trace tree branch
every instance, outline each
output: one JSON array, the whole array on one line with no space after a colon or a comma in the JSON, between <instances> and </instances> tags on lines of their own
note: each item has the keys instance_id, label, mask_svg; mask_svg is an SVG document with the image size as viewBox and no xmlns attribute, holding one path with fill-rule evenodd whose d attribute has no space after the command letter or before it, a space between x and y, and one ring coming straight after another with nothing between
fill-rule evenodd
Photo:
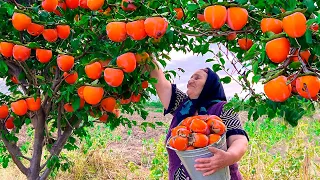
<instances>
[{"instance_id":1,"label":"tree branch","mask_svg":"<svg viewBox=\"0 0 320 180\"><path fill-rule=\"evenodd\" d=\"M25 175L27 175L29 173L29 169L25 167L23 163L22 163L18 157L24 157L22 153L21 152L20 148L14 143L9 142L5 137L5 135L9 134L8 130L4 127L4 121L1 121L0 124L0 130L2 133L1 138L5 145L7 150L8 150L14 162L22 173Z\"/></svg>"}]
</instances>

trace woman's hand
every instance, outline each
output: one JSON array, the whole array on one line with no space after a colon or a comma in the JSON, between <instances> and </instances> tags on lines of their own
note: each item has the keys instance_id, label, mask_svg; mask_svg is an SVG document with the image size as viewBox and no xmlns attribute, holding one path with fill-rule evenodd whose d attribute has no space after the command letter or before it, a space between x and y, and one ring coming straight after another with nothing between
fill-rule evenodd
<instances>
[{"instance_id":1,"label":"woman's hand","mask_svg":"<svg viewBox=\"0 0 320 180\"><path fill-rule=\"evenodd\" d=\"M195 170L201 171L203 172L203 176L207 176L212 174L223 168L232 164L233 164L233 158L230 152L227 152L223 150L218 149L213 147L209 147L208 150L214 154L212 157L206 158L200 158L195 160L196 164L197 163L194 167L197 169Z\"/></svg>"}]
</instances>

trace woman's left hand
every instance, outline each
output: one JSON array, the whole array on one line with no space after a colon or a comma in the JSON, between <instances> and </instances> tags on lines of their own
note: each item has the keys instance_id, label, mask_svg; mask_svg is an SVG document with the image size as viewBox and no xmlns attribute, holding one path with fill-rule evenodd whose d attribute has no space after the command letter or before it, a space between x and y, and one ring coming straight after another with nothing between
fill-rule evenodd
<instances>
[{"instance_id":1,"label":"woman's left hand","mask_svg":"<svg viewBox=\"0 0 320 180\"><path fill-rule=\"evenodd\" d=\"M200 158L195 160L196 164L197 163L194 167L196 168L196 170L204 172L203 175L203 176L207 176L212 174L219 170L219 169L223 168L232 164L232 159L233 159L230 153L223 150L218 149L213 147L209 147L208 150L214 154L212 157L206 158Z\"/></svg>"}]
</instances>

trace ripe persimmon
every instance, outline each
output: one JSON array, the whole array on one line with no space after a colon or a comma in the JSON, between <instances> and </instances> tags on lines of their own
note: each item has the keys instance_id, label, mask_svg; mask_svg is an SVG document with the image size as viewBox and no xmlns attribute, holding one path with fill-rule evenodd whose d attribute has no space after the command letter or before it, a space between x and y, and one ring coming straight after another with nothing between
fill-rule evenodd
<instances>
[{"instance_id":1,"label":"ripe persimmon","mask_svg":"<svg viewBox=\"0 0 320 180\"><path fill-rule=\"evenodd\" d=\"M16 76L13 76L9 79L15 84L19 84L19 82Z\"/></svg>"},{"instance_id":2,"label":"ripe persimmon","mask_svg":"<svg viewBox=\"0 0 320 180\"><path fill-rule=\"evenodd\" d=\"M319 29L319 25L316 23L315 23L311 25L310 28L312 31L318 31Z\"/></svg>"},{"instance_id":3,"label":"ripe persimmon","mask_svg":"<svg viewBox=\"0 0 320 180\"><path fill-rule=\"evenodd\" d=\"M59 2L58 5L59 7L65 11L66 11L67 7L66 3L63 1L61 2ZM56 15L61 16L63 15L61 13L57 8L54 12Z\"/></svg>"},{"instance_id":4,"label":"ripe persimmon","mask_svg":"<svg viewBox=\"0 0 320 180\"><path fill-rule=\"evenodd\" d=\"M27 60L30 57L31 51L32 50L24 46L20 45L15 45L13 48L13 56L17 61L21 61L23 62Z\"/></svg>"},{"instance_id":5,"label":"ripe persimmon","mask_svg":"<svg viewBox=\"0 0 320 180\"><path fill-rule=\"evenodd\" d=\"M180 151L183 151L187 149L189 142L188 138L186 137L178 136L174 136L176 137L171 137L169 141L169 145L174 148Z\"/></svg>"},{"instance_id":6,"label":"ripe persimmon","mask_svg":"<svg viewBox=\"0 0 320 180\"><path fill-rule=\"evenodd\" d=\"M227 23L229 27L233 30L241 30L247 23L248 17L248 13L246 9L239 7L231 7L227 9Z\"/></svg>"},{"instance_id":7,"label":"ripe persimmon","mask_svg":"<svg viewBox=\"0 0 320 180\"><path fill-rule=\"evenodd\" d=\"M270 60L275 63L281 63L286 60L287 56L289 55L290 47L290 43L288 39L284 37L279 38L275 39L274 39L266 43L266 53Z\"/></svg>"},{"instance_id":8,"label":"ripe persimmon","mask_svg":"<svg viewBox=\"0 0 320 180\"><path fill-rule=\"evenodd\" d=\"M43 38L47 41L50 42L55 42L58 38L58 34L56 29L45 29L42 33Z\"/></svg>"},{"instance_id":9,"label":"ripe persimmon","mask_svg":"<svg viewBox=\"0 0 320 180\"><path fill-rule=\"evenodd\" d=\"M67 73L69 72L64 72L63 75L65 79L65 81L69 84L73 84L77 81L78 77L78 73L77 72Z\"/></svg>"},{"instance_id":10,"label":"ripe persimmon","mask_svg":"<svg viewBox=\"0 0 320 180\"><path fill-rule=\"evenodd\" d=\"M190 144L195 147L198 148L202 148L208 146L209 142L209 139L207 135L200 133L192 133L190 139L189 144Z\"/></svg>"},{"instance_id":11,"label":"ripe persimmon","mask_svg":"<svg viewBox=\"0 0 320 180\"><path fill-rule=\"evenodd\" d=\"M27 104L28 108L28 110L33 111L38 111L40 109L41 105L41 99L42 98L38 97L35 99L34 97L30 97L25 100Z\"/></svg>"},{"instance_id":12,"label":"ripe persimmon","mask_svg":"<svg viewBox=\"0 0 320 180\"><path fill-rule=\"evenodd\" d=\"M94 105L98 104L101 100L104 94L104 89L102 87L86 86L85 87L83 91L84 101L85 99L86 103L91 104L89 105Z\"/></svg>"},{"instance_id":13,"label":"ripe persimmon","mask_svg":"<svg viewBox=\"0 0 320 180\"><path fill-rule=\"evenodd\" d=\"M28 27L32 22L30 17L26 15L21 13L17 13L15 12L12 17L12 23L15 29L19 31L22 31L28 28Z\"/></svg>"},{"instance_id":14,"label":"ripe persimmon","mask_svg":"<svg viewBox=\"0 0 320 180\"><path fill-rule=\"evenodd\" d=\"M5 104L1 105L0 106L0 119L2 119L6 118L9 114L9 109L7 105Z\"/></svg>"},{"instance_id":15,"label":"ripe persimmon","mask_svg":"<svg viewBox=\"0 0 320 180\"><path fill-rule=\"evenodd\" d=\"M210 134L209 125L208 127L207 123L202 120L201 120L197 118L193 119L190 125L190 129L192 132L206 134L206 135Z\"/></svg>"},{"instance_id":16,"label":"ripe persimmon","mask_svg":"<svg viewBox=\"0 0 320 180\"><path fill-rule=\"evenodd\" d=\"M213 29L219 29L226 23L227 17L227 10L225 6L217 5L212 5L214 6L209 6L205 8L204 13L204 15L205 21L209 23Z\"/></svg>"},{"instance_id":17,"label":"ripe persimmon","mask_svg":"<svg viewBox=\"0 0 320 180\"><path fill-rule=\"evenodd\" d=\"M66 6L70 9L74 9L78 7L80 3L79 0L65 0Z\"/></svg>"},{"instance_id":18,"label":"ripe persimmon","mask_svg":"<svg viewBox=\"0 0 320 180\"><path fill-rule=\"evenodd\" d=\"M238 44L241 49L246 51L250 49L252 47L253 43L254 42L250 39L246 38L240 38L242 39L238 39Z\"/></svg>"},{"instance_id":19,"label":"ripe persimmon","mask_svg":"<svg viewBox=\"0 0 320 180\"><path fill-rule=\"evenodd\" d=\"M100 63L102 68L106 67L107 66L108 66L111 61L111 59L106 59L108 60L99 60L99 64Z\"/></svg>"},{"instance_id":20,"label":"ripe persimmon","mask_svg":"<svg viewBox=\"0 0 320 180\"><path fill-rule=\"evenodd\" d=\"M126 25L126 23L124 22L111 22L107 24L106 29L107 35L109 38L111 40L115 42L121 42L125 40L127 36Z\"/></svg>"},{"instance_id":21,"label":"ripe persimmon","mask_svg":"<svg viewBox=\"0 0 320 180\"><path fill-rule=\"evenodd\" d=\"M42 1L41 5L44 10L48 12L54 12L56 9L58 5L58 0L45 0L43 1Z\"/></svg>"},{"instance_id":22,"label":"ripe persimmon","mask_svg":"<svg viewBox=\"0 0 320 180\"><path fill-rule=\"evenodd\" d=\"M144 24L144 20L136 20L138 21L128 22L126 25L126 30L128 35L134 40L138 41L144 39L147 35L145 31Z\"/></svg>"},{"instance_id":23,"label":"ripe persimmon","mask_svg":"<svg viewBox=\"0 0 320 180\"><path fill-rule=\"evenodd\" d=\"M145 26L145 30L148 36L157 39L162 37L166 32L168 25L168 23L164 18L160 17L150 17L146 19L144 24Z\"/></svg>"},{"instance_id":24,"label":"ripe persimmon","mask_svg":"<svg viewBox=\"0 0 320 180\"><path fill-rule=\"evenodd\" d=\"M143 89L149 88L148 87L148 81L143 81L141 85Z\"/></svg>"},{"instance_id":25,"label":"ripe persimmon","mask_svg":"<svg viewBox=\"0 0 320 180\"><path fill-rule=\"evenodd\" d=\"M305 34L307 27L306 21L307 22L306 18L304 14L300 12L296 12L283 18L283 29L289 37L293 38L297 38L302 36Z\"/></svg>"},{"instance_id":26,"label":"ripe persimmon","mask_svg":"<svg viewBox=\"0 0 320 180\"><path fill-rule=\"evenodd\" d=\"M84 99L83 92L83 91L85 87L86 86L83 86L79 87L77 91L78 95L81 99Z\"/></svg>"},{"instance_id":27,"label":"ripe persimmon","mask_svg":"<svg viewBox=\"0 0 320 180\"><path fill-rule=\"evenodd\" d=\"M188 146L186 150L194 150L195 148L196 147L190 146Z\"/></svg>"},{"instance_id":28,"label":"ripe persimmon","mask_svg":"<svg viewBox=\"0 0 320 180\"><path fill-rule=\"evenodd\" d=\"M138 102L139 102L141 98L141 94L137 94L139 95L132 94L131 98L131 102L137 103Z\"/></svg>"},{"instance_id":29,"label":"ripe persimmon","mask_svg":"<svg viewBox=\"0 0 320 180\"><path fill-rule=\"evenodd\" d=\"M39 24L33 23L32 23L27 27L27 31L30 35L34 36L38 36L42 34L44 30L44 26Z\"/></svg>"},{"instance_id":30,"label":"ripe persimmon","mask_svg":"<svg viewBox=\"0 0 320 180\"><path fill-rule=\"evenodd\" d=\"M105 123L106 122L107 122L108 117L109 117L107 113L103 113L101 117L99 117L99 119L100 121Z\"/></svg>"},{"instance_id":31,"label":"ripe persimmon","mask_svg":"<svg viewBox=\"0 0 320 180\"><path fill-rule=\"evenodd\" d=\"M205 22L205 18L203 14L197 14L197 19L201 22Z\"/></svg>"},{"instance_id":32,"label":"ripe persimmon","mask_svg":"<svg viewBox=\"0 0 320 180\"><path fill-rule=\"evenodd\" d=\"M209 140L209 145L212 144L213 144L219 141L221 136L217 134L211 134L208 136Z\"/></svg>"},{"instance_id":33,"label":"ripe persimmon","mask_svg":"<svg viewBox=\"0 0 320 180\"><path fill-rule=\"evenodd\" d=\"M89 78L95 80L100 78L101 76L102 71L103 69L101 65L102 64L98 62L94 62L94 63L89 64L85 66L85 72Z\"/></svg>"},{"instance_id":34,"label":"ripe persimmon","mask_svg":"<svg viewBox=\"0 0 320 180\"><path fill-rule=\"evenodd\" d=\"M13 49L14 45L13 43L5 42L0 42L0 51L3 56L8 58L11 57L12 57L13 53Z\"/></svg>"},{"instance_id":35,"label":"ripe persimmon","mask_svg":"<svg viewBox=\"0 0 320 180\"><path fill-rule=\"evenodd\" d=\"M79 6L82 8L87 9L89 9L87 2L87 0L80 0Z\"/></svg>"},{"instance_id":36,"label":"ripe persimmon","mask_svg":"<svg viewBox=\"0 0 320 180\"><path fill-rule=\"evenodd\" d=\"M128 104L131 102L131 97L130 97L126 99L122 98L120 99L120 103L121 105Z\"/></svg>"},{"instance_id":37,"label":"ripe persimmon","mask_svg":"<svg viewBox=\"0 0 320 180\"><path fill-rule=\"evenodd\" d=\"M233 33L229 33L226 38L227 40L231 41L236 39L237 35L235 32L231 32Z\"/></svg>"},{"instance_id":38,"label":"ripe persimmon","mask_svg":"<svg viewBox=\"0 0 320 180\"><path fill-rule=\"evenodd\" d=\"M138 8L133 4L133 0L122 0L121 4L121 8L125 11L134 11Z\"/></svg>"},{"instance_id":39,"label":"ripe persimmon","mask_svg":"<svg viewBox=\"0 0 320 180\"><path fill-rule=\"evenodd\" d=\"M116 99L112 97L108 97L104 99L101 101L101 106L104 110L108 112L112 112L115 108L116 104Z\"/></svg>"},{"instance_id":40,"label":"ripe persimmon","mask_svg":"<svg viewBox=\"0 0 320 180\"><path fill-rule=\"evenodd\" d=\"M268 98L269 99L272 101L277 102L283 102L287 100L290 97L292 89L291 84L286 85L287 81L287 77L286 77L282 75L277 77L276 78L271 80L265 84L264 85L264 92Z\"/></svg>"},{"instance_id":41,"label":"ripe persimmon","mask_svg":"<svg viewBox=\"0 0 320 180\"><path fill-rule=\"evenodd\" d=\"M14 127L14 122L13 124L14 118L13 117L9 117L6 121L5 123L5 127L8 129L13 129Z\"/></svg>"},{"instance_id":42,"label":"ripe persimmon","mask_svg":"<svg viewBox=\"0 0 320 180\"><path fill-rule=\"evenodd\" d=\"M134 53L130 52L126 53L125 53L117 57L116 63L118 67L123 68L122 70L127 73L129 73L133 72L136 68L136 58Z\"/></svg>"},{"instance_id":43,"label":"ripe persimmon","mask_svg":"<svg viewBox=\"0 0 320 180\"><path fill-rule=\"evenodd\" d=\"M176 18L179 20L183 18L184 17L184 13L182 8L174 8L174 10L176 13Z\"/></svg>"},{"instance_id":44,"label":"ripe persimmon","mask_svg":"<svg viewBox=\"0 0 320 180\"><path fill-rule=\"evenodd\" d=\"M22 116L26 114L28 110L28 107L26 101L23 99L16 101L11 103L11 110L17 115Z\"/></svg>"},{"instance_id":45,"label":"ripe persimmon","mask_svg":"<svg viewBox=\"0 0 320 180\"><path fill-rule=\"evenodd\" d=\"M69 55L59 55L57 59L57 64L60 70L66 72L66 71L70 71L73 68L74 64L74 57Z\"/></svg>"},{"instance_id":46,"label":"ripe persimmon","mask_svg":"<svg viewBox=\"0 0 320 180\"><path fill-rule=\"evenodd\" d=\"M104 1L106 0L87 0L87 6L88 6L90 10L95 11L101 9L104 4Z\"/></svg>"},{"instance_id":47,"label":"ripe persimmon","mask_svg":"<svg viewBox=\"0 0 320 180\"><path fill-rule=\"evenodd\" d=\"M150 57L148 53L147 52L143 52L141 53L137 53L135 54L136 60L138 64L144 64L149 58Z\"/></svg>"},{"instance_id":48,"label":"ripe persimmon","mask_svg":"<svg viewBox=\"0 0 320 180\"><path fill-rule=\"evenodd\" d=\"M225 124L222 121L215 119L213 120L212 120L207 123L210 129L211 133L222 135L226 132L226 128Z\"/></svg>"},{"instance_id":49,"label":"ripe persimmon","mask_svg":"<svg viewBox=\"0 0 320 180\"><path fill-rule=\"evenodd\" d=\"M316 76L306 75L304 76L298 77L296 80L296 88L299 95L307 99L311 99L311 98L316 96L318 93L320 88L320 84L319 80Z\"/></svg>"},{"instance_id":50,"label":"ripe persimmon","mask_svg":"<svg viewBox=\"0 0 320 180\"><path fill-rule=\"evenodd\" d=\"M283 24L281 20L273 18L263 18L261 21L260 26L263 33L265 33L269 31L270 31L276 34L281 33L283 30L282 25L283 27Z\"/></svg>"},{"instance_id":51,"label":"ripe persimmon","mask_svg":"<svg viewBox=\"0 0 320 180\"><path fill-rule=\"evenodd\" d=\"M70 33L70 26L68 25L57 25L56 28L57 33L59 38L62 39L67 39L69 37Z\"/></svg>"},{"instance_id":52,"label":"ripe persimmon","mask_svg":"<svg viewBox=\"0 0 320 180\"><path fill-rule=\"evenodd\" d=\"M189 137L189 136L191 132L186 128L188 127L182 126L177 126L171 129L171 134L172 138L174 136L178 136Z\"/></svg>"},{"instance_id":53,"label":"ripe persimmon","mask_svg":"<svg viewBox=\"0 0 320 180\"><path fill-rule=\"evenodd\" d=\"M124 77L124 74L122 70L118 69L110 68L106 68L104 71L104 79L109 86L113 87L117 87L121 85L123 81Z\"/></svg>"},{"instance_id":54,"label":"ripe persimmon","mask_svg":"<svg viewBox=\"0 0 320 180\"><path fill-rule=\"evenodd\" d=\"M309 50L303 50L305 51L300 51L300 57L301 57L303 61L307 63L311 54ZM294 62L298 62L299 61L298 54L298 50L296 50L293 55L295 55L290 59Z\"/></svg>"},{"instance_id":55,"label":"ripe persimmon","mask_svg":"<svg viewBox=\"0 0 320 180\"><path fill-rule=\"evenodd\" d=\"M36 49L36 57L39 62L43 63L47 63L51 60L52 56L52 52L51 50L41 49Z\"/></svg>"},{"instance_id":56,"label":"ripe persimmon","mask_svg":"<svg viewBox=\"0 0 320 180\"><path fill-rule=\"evenodd\" d=\"M194 118L192 117L188 117L184 119L181 123L181 125L182 125L186 127L188 128L186 129L190 129L190 125Z\"/></svg>"},{"instance_id":57,"label":"ripe persimmon","mask_svg":"<svg viewBox=\"0 0 320 180\"><path fill-rule=\"evenodd\" d=\"M64 110L67 112L73 112L74 110L71 103L67 103L65 104L64 105Z\"/></svg>"}]
</instances>

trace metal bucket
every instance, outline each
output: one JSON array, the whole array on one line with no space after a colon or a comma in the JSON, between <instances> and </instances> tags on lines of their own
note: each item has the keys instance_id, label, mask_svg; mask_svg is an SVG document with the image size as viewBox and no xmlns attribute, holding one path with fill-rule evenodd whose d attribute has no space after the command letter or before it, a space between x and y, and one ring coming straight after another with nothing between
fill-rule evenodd
<instances>
[{"instance_id":1,"label":"metal bucket","mask_svg":"<svg viewBox=\"0 0 320 180\"><path fill-rule=\"evenodd\" d=\"M170 138L169 138L166 146L176 152L182 163L188 172L190 176L193 180L230 180L230 173L229 166L226 167L221 169L213 174L212 174L208 176L203 176L203 174L201 171L197 171L194 166L196 164L195 160L199 158L205 158L213 156L213 155L208 149L208 147L215 147L226 151L227 149L226 137L226 133L221 136L221 137L219 141L206 147L193 150L181 151L179 151L169 146L169 142Z\"/></svg>"}]
</instances>

